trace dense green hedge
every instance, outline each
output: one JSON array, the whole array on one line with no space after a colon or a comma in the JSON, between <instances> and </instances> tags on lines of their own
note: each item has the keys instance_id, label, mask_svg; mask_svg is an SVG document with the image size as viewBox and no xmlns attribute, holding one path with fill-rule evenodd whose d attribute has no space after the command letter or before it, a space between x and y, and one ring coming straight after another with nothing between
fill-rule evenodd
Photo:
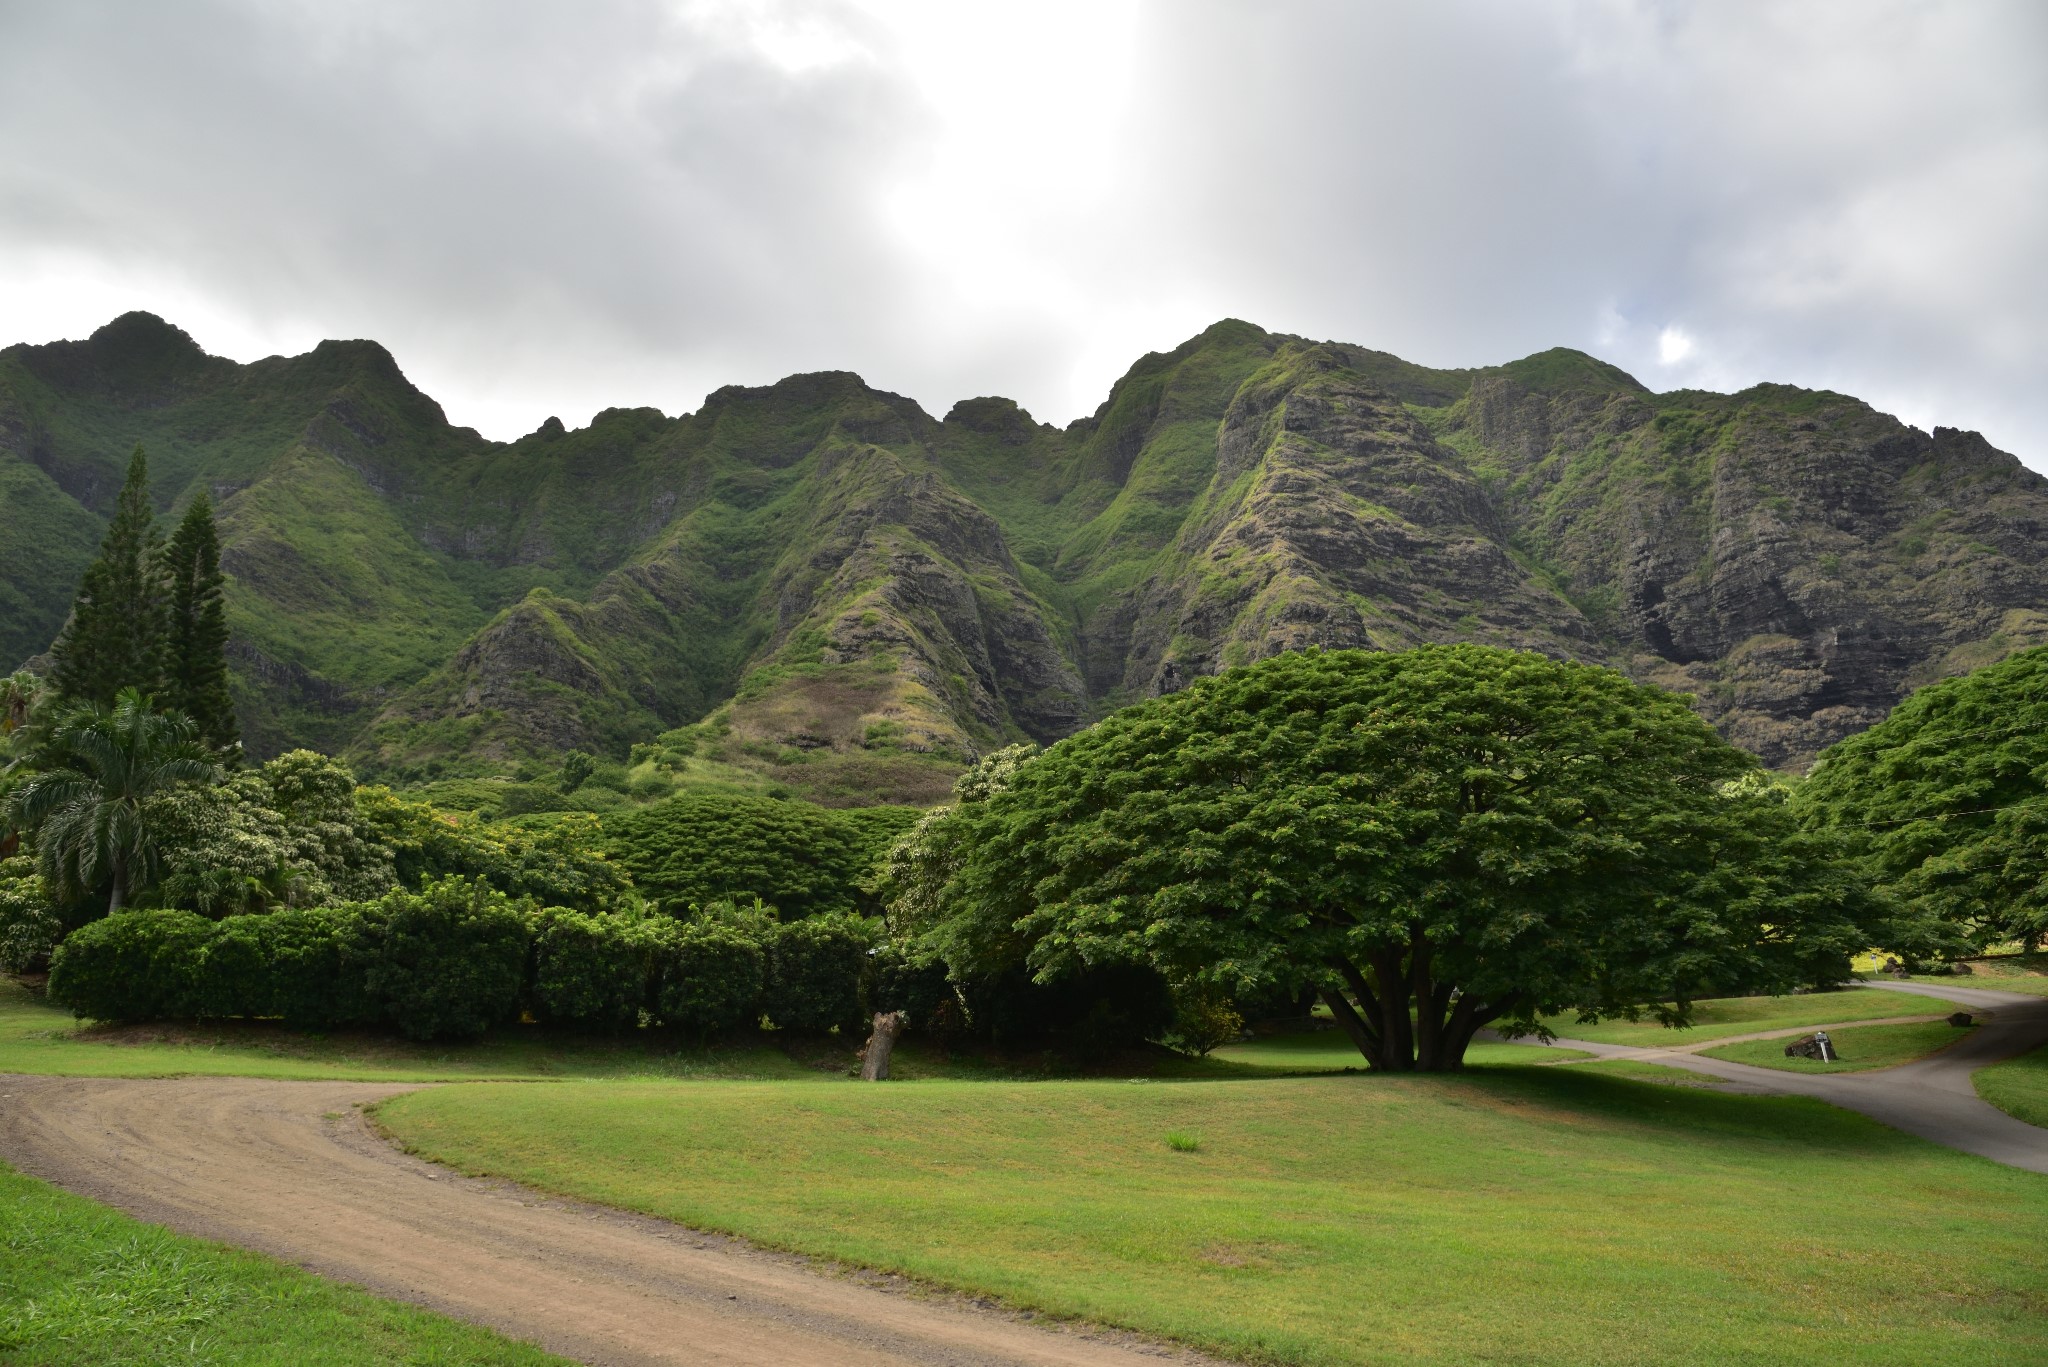
<instances>
[{"instance_id":1,"label":"dense green hedge","mask_svg":"<svg viewBox=\"0 0 2048 1367\"><path fill-rule=\"evenodd\" d=\"M113 1022L274 1017L300 1029L384 1025L418 1040L474 1037L527 1011L552 1024L589 1031L621 1031L651 1022L703 1038L725 1035L763 1020L791 1030L859 1029L863 977L876 936L873 923L851 916L828 916L782 924L761 913L733 913L692 921L516 905L480 881L456 877L368 902L207 920L193 913L149 910L120 913L79 929L59 948L52 963L49 996L84 1017Z\"/></svg>"}]
</instances>

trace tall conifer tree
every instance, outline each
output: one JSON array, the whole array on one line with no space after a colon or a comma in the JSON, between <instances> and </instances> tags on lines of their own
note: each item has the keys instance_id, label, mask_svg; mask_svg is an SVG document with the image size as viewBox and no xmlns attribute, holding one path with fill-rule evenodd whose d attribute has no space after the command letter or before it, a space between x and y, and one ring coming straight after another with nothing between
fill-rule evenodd
<instances>
[{"instance_id":1,"label":"tall conifer tree","mask_svg":"<svg viewBox=\"0 0 2048 1367\"><path fill-rule=\"evenodd\" d=\"M163 650L164 704L192 718L204 743L216 749L227 749L237 740L237 729L228 687L225 651L227 636L217 534L208 496L202 490L193 500L163 553L168 599Z\"/></svg>"},{"instance_id":2,"label":"tall conifer tree","mask_svg":"<svg viewBox=\"0 0 2048 1367\"><path fill-rule=\"evenodd\" d=\"M161 690L164 592L159 563L160 537L155 528L144 450L137 445L99 556L86 570L69 619L53 648L53 683L60 697L110 706L122 689L132 687L149 694Z\"/></svg>"}]
</instances>

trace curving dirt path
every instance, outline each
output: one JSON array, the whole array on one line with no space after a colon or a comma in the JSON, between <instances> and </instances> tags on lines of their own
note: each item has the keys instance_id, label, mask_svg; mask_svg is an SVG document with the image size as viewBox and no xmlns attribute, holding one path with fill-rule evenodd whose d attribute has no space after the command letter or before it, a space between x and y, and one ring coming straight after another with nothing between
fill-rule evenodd
<instances>
[{"instance_id":1,"label":"curving dirt path","mask_svg":"<svg viewBox=\"0 0 2048 1367\"><path fill-rule=\"evenodd\" d=\"M1952 1001L1994 1014L1953 1046L1926 1058L1894 1067L1854 1073L1801 1074L1702 1057L1695 1051L1745 1039L1808 1033L1821 1026L1730 1037L1672 1047L1630 1047L1559 1038L1554 1043L1600 1056L1654 1063L1714 1076L1744 1093L1808 1095L1861 1113L1916 1136L2017 1168L2048 1174L2048 1129L2027 1125L1978 1097L1969 1076L1977 1069L2025 1053L2048 1042L2048 998L1981 989L1876 981L1860 984L1866 988ZM1879 1022L1846 1022L1840 1028Z\"/></svg>"},{"instance_id":2,"label":"curving dirt path","mask_svg":"<svg viewBox=\"0 0 2048 1367\"><path fill-rule=\"evenodd\" d=\"M536 1194L510 1184L466 1178L398 1151L372 1132L357 1106L414 1089L405 1085L225 1078L89 1079L0 1075L0 1155L25 1172L175 1230L257 1250L392 1298L424 1305L592 1364L992 1364L1055 1367L1143 1367L1211 1361L1122 1335L1037 1323L955 1298L886 1289L888 1279L827 1275L789 1258L664 1222Z\"/></svg>"}]
</instances>

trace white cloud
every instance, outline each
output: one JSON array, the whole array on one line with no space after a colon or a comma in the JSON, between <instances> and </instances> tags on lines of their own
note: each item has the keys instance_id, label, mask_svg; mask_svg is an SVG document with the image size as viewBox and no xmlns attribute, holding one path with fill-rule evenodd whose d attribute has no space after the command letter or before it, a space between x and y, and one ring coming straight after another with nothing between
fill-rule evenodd
<instances>
[{"instance_id":1,"label":"white cloud","mask_svg":"<svg viewBox=\"0 0 2048 1367\"><path fill-rule=\"evenodd\" d=\"M1006 392L1053 421L1090 410L1129 361L1227 315L1461 366L1576 344L1659 381L1736 386L1766 379L1843 389L1923 420L1970 427L2048 468L2048 396L2035 377L2048 326L2048 8L2022 0L1959 7L1905 0L1680 3L1640 0L1252 6L1208 0L997 7L908 0L691 0L558 6L527 0L281 4L208 0L172 7L0 0L0 343L81 334L129 305L164 312L218 351L245 357L341 334L380 338L456 418L503 436L625 402L688 409L712 386L847 367L940 411L965 394Z\"/></svg>"},{"instance_id":2,"label":"white cloud","mask_svg":"<svg viewBox=\"0 0 2048 1367\"><path fill-rule=\"evenodd\" d=\"M1676 326L1668 326L1659 333L1657 344L1657 359L1661 365L1670 366L1687 360L1695 352L1695 342L1690 336Z\"/></svg>"}]
</instances>

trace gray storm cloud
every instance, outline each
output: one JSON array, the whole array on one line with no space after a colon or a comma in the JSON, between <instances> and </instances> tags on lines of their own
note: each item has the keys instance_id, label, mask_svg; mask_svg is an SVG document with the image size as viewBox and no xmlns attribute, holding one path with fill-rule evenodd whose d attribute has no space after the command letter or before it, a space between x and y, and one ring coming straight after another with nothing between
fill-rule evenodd
<instances>
[{"instance_id":1,"label":"gray storm cloud","mask_svg":"<svg viewBox=\"0 0 2048 1367\"><path fill-rule=\"evenodd\" d=\"M711 387L822 367L852 368L939 411L966 394L1008 393L1055 421L1090 410L1125 364L1226 314L1448 365L1489 363L1557 344L1593 350L1660 388L1731 388L1765 379L1844 389L1917 423L1969 426L2048 468L2048 397L2037 382L2048 314L2048 9L2037 5L1493 3L966 7L820 4L46 4L0 0L0 343L83 333L120 306L158 307L229 354L332 335L377 336L453 415L499 437L625 402L685 410Z\"/></svg>"}]
</instances>

